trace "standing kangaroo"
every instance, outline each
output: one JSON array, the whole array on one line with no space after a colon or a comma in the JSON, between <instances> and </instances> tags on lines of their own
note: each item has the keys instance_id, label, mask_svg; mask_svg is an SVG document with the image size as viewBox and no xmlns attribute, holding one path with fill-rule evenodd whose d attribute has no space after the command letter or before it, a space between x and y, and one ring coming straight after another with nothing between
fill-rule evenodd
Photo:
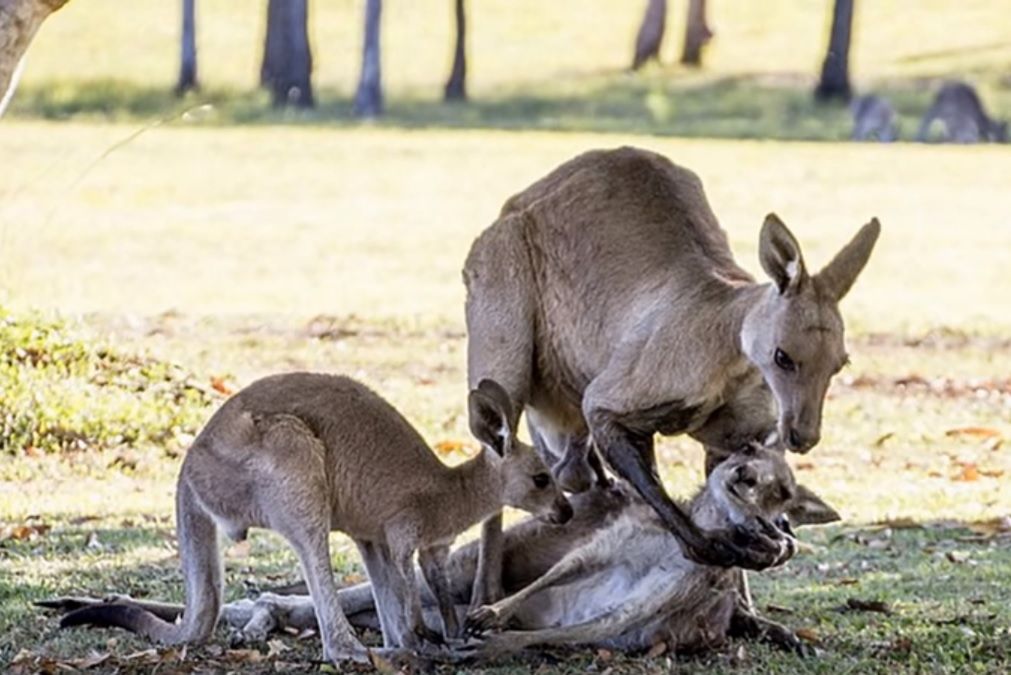
<instances>
[{"instance_id":1,"label":"standing kangaroo","mask_svg":"<svg viewBox=\"0 0 1011 675\"><path fill-rule=\"evenodd\" d=\"M389 403L363 385L346 377L307 373L292 373L263 378L240 391L215 413L185 456L177 487L177 532L186 589L186 603L180 624L172 624L137 606L112 604L96 606L66 619L61 625L116 625L168 644L207 640L218 620L223 590L219 530L241 541L250 527L265 527L282 534L296 551L311 595L327 659L367 661L367 651L354 634L340 606L331 568L328 537L332 530L344 532L356 541L370 579L386 647L418 647L421 640L441 641L424 625L413 560L416 549L425 579L439 602L446 637L457 634L457 614L448 592L446 565L450 544L458 533L511 505L564 523L572 515L571 507L536 451L514 439L509 398L495 382L483 381L469 393L471 428L484 447L476 457L453 469L442 464L411 425Z\"/></svg>"},{"instance_id":2,"label":"standing kangaroo","mask_svg":"<svg viewBox=\"0 0 1011 675\"><path fill-rule=\"evenodd\" d=\"M711 642L725 633L767 638L782 646L797 649L796 639L789 630L748 612L734 612L729 628L724 622L725 603L744 601L730 593L730 571L699 566L685 557L674 537L665 529L652 509L624 485L592 491L572 496L573 518L561 528L530 517L504 531L504 588L511 598L474 614L471 625L481 628L504 624L525 632L491 637L478 652L487 655L540 643L571 644L590 643L629 650L645 649L664 638L672 649L686 647L704 636ZM715 527L760 515L767 520L786 513L795 524L822 523L837 520L839 515L816 496L796 485L781 453L750 449L736 454L711 473L703 490L690 503L691 518L704 526ZM272 630L316 628L312 600L306 596L285 596L265 592L255 599L243 599L224 606L221 617L246 640L263 641ZM451 594L460 612L466 610L478 563L477 541L453 551L447 566ZM354 626L378 626L372 590L367 582L337 591L342 608ZM116 599L175 620L183 607L121 597ZM103 604L102 600L70 597L41 602L43 606L72 611ZM423 591L422 603L430 615L438 606L435 596ZM786 558L792 544L786 536L776 535Z\"/></svg>"},{"instance_id":3,"label":"standing kangaroo","mask_svg":"<svg viewBox=\"0 0 1011 675\"><path fill-rule=\"evenodd\" d=\"M933 103L923 118L917 137L920 142L926 142L929 137L930 129L935 121L940 120L945 128L945 139L950 142L963 143L970 143L991 141L1000 142L1007 142L1007 122L994 120L987 115L978 94L972 86L965 82L945 82L936 95Z\"/></svg>"},{"instance_id":4,"label":"standing kangaroo","mask_svg":"<svg viewBox=\"0 0 1011 675\"><path fill-rule=\"evenodd\" d=\"M796 239L775 215L767 215L759 240L760 262L773 283L759 284L734 262L725 236L707 202L698 176L659 155L632 147L581 154L506 202L498 220L475 240L462 272L467 289L468 375L471 384L490 377L503 385L514 405L514 415L526 410L540 452L552 461L565 489L567 473L589 475L590 439L618 474L629 482L684 545L687 557L704 564L762 569L779 559L781 543L763 532L736 525L716 531L701 528L666 494L657 476L653 435L688 433L716 452L727 453L774 432L794 452L806 452L819 441L823 401L831 378L847 363L839 304L864 266L879 234L880 224L874 218L817 274L809 274ZM482 568L475 583L474 604L501 598L501 519L487 520L483 531Z\"/></svg>"}]
</instances>

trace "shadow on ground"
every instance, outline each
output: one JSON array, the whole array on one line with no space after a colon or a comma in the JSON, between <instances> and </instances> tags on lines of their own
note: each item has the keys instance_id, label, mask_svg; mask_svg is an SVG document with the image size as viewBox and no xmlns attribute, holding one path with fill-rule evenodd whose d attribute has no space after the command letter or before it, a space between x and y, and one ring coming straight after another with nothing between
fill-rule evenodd
<instances>
[{"instance_id":1,"label":"shadow on ground","mask_svg":"<svg viewBox=\"0 0 1011 675\"><path fill-rule=\"evenodd\" d=\"M614 669L615 674L700 669L742 672L871 672L922 671L953 672L974 668L996 673L1011 664L1008 648L1011 611L1006 602L1006 580L1011 577L1011 537L1003 525L899 521L877 525L807 530L801 537L811 548L784 568L750 576L759 611L795 629L820 653L815 660L779 653L755 643L737 643L709 655L686 658L667 654L645 658L595 653L588 650L548 652L532 661L515 660L492 667L491 672L529 672L547 665L552 672L577 672L591 666ZM22 650L54 658L79 658L98 645L122 658L130 651L145 647L143 642L117 631L56 630L56 617L33 607L30 602L49 596L69 594L101 596L118 590L156 599L180 599L181 577L170 545L171 531L164 525L125 528L58 526L35 542L5 542L0 549L0 567L15 568L32 556L41 568L27 575L3 574L0 584L2 634L0 662L7 662ZM251 552L227 562L228 597L234 598L294 578L296 566L280 540L254 534ZM281 635L282 644L292 643L286 656L276 645L261 656L268 671L272 660L315 658L317 642ZM229 643L223 629L209 656L195 650L188 658L195 668L202 659L221 658ZM154 557L141 555L153 546L160 550ZM101 552L87 542L101 541ZM112 636L121 642L107 647Z\"/></svg>"},{"instance_id":2,"label":"shadow on ground","mask_svg":"<svg viewBox=\"0 0 1011 675\"><path fill-rule=\"evenodd\" d=\"M674 76L659 69L646 74L606 73L574 76L569 80L529 84L463 103L447 103L414 93L389 98L386 115L376 124L395 128L522 129L634 133L688 137L837 141L848 137L850 126L849 112L843 104L819 104L812 99L813 78L793 73L725 76ZM212 124L260 124L299 123L317 125L355 126L361 123L351 115L351 102L346 92L324 89L317 92L318 106L309 112L273 109L265 92L218 89L207 90L178 99L169 89L112 80L85 82L55 82L25 87L18 92L10 114L15 117L53 119L85 118L118 121L172 119L205 103L214 109L187 116L192 120ZM911 139L918 120L928 106L935 79L919 78L882 81L875 90L891 98L899 113L902 139ZM996 85L988 99L990 110L1011 110L1011 88Z\"/></svg>"}]
</instances>

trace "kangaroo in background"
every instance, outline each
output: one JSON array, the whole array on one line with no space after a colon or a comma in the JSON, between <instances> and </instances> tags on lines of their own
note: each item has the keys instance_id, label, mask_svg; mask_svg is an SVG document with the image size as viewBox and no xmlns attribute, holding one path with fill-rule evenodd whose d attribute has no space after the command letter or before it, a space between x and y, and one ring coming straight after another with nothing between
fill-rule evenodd
<instances>
[{"instance_id":1,"label":"kangaroo in background","mask_svg":"<svg viewBox=\"0 0 1011 675\"><path fill-rule=\"evenodd\" d=\"M881 142L892 142L898 138L898 118L895 110L888 100L878 95L865 95L854 100L851 104L850 108L853 119L853 125L852 140L861 141L867 141L875 139Z\"/></svg>"},{"instance_id":2,"label":"kangaroo in background","mask_svg":"<svg viewBox=\"0 0 1011 675\"><path fill-rule=\"evenodd\" d=\"M735 613L728 628L716 609L733 598L728 570L701 567L688 559L653 511L634 492L620 484L609 489L593 490L572 496L573 518L563 528L531 517L504 530L504 588L512 597L491 614L479 612L480 626L506 623L535 633L490 637L477 654L491 655L546 641L553 644L591 643L631 650L647 648L667 634L678 637L680 647L703 635L711 642L724 634L763 637L793 650L799 647L792 632L749 611ZM780 452L751 450L735 455L709 475L704 488L688 507L693 519L706 521L709 528L758 513L769 520L784 512L795 525L836 521L839 515L816 496L796 486ZM222 619L248 641L264 641L269 632L287 627L297 629L316 628L316 618L310 597L264 593L255 599L243 599L223 606ZM478 541L454 550L447 564L450 591L459 613L466 613L478 564ZM353 626L379 627L370 583L338 590L340 604ZM65 620L74 624L73 611L104 604L104 600L67 597L40 602L43 606L72 612ZM169 622L179 616L183 607L119 597L112 599L158 613ZM434 615L438 604L434 595L422 588L422 600L427 614ZM786 555L793 543L785 536L775 535ZM538 632L552 625L552 635ZM555 579L542 579L554 569ZM703 633L698 626L716 627Z\"/></svg>"},{"instance_id":3,"label":"kangaroo in background","mask_svg":"<svg viewBox=\"0 0 1011 675\"><path fill-rule=\"evenodd\" d=\"M514 403L513 414L527 413L540 452L558 467L589 465L588 444L571 440L589 437L615 471L633 486L683 544L687 557L707 565L760 569L778 562L782 544L764 528L703 529L667 495L659 481L654 454L654 434L688 433L720 456L775 434L788 449L805 453L819 441L823 400L832 376L847 363L839 304L870 257L881 227L874 218L818 274L809 274L799 244L777 216L768 215L759 236L759 260L773 283L760 284L734 262L726 237L708 204L698 176L657 154L633 148L582 153L507 201L497 221L475 240L462 272L467 289L468 375L471 384L490 377L501 383ZM486 604L502 596L498 570L501 522L493 518L484 524L482 566L474 590L475 604ZM562 488L573 489L559 473Z\"/></svg>"},{"instance_id":4,"label":"kangaroo in background","mask_svg":"<svg viewBox=\"0 0 1011 675\"><path fill-rule=\"evenodd\" d=\"M565 523L572 515L571 507L534 449L516 441L508 396L495 382L483 381L469 393L471 427L484 449L474 458L452 469L441 463L417 432L389 403L360 383L345 377L307 373L293 373L261 378L232 397L212 417L185 456L177 487L177 533L186 589L186 603L180 624L171 623L137 605L109 604L92 607L64 619L63 626L86 624L122 627L167 644L207 640L218 620L223 590L219 530L240 541L251 527L268 527L284 536L298 555L321 632L325 659L367 661L367 653L342 612L333 578L328 539L331 530L344 532L356 542L369 576L386 648L419 647L422 641L442 641L424 624L412 555L417 550L422 573L438 602L446 637L456 637L457 615L448 588L446 565L451 542L462 531L510 505Z\"/></svg>"},{"instance_id":5,"label":"kangaroo in background","mask_svg":"<svg viewBox=\"0 0 1011 675\"><path fill-rule=\"evenodd\" d=\"M937 93L933 103L924 116L917 137L918 142L926 142L929 138L930 130L935 121L940 120L944 126L944 139L949 142L964 143L987 142L1007 142L1007 122L994 120L987 115L975 89L967 83L955 81L944 84Z\"/></svg>"}]
</instances>

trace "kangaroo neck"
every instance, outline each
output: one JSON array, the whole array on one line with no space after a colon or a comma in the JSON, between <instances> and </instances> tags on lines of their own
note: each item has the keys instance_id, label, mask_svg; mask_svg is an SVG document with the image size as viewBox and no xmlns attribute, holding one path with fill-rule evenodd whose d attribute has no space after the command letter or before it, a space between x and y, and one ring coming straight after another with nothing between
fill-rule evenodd
<instances>
[{"instance_id":1,"label":"kangaroo neck","mask_svg":"<svg viewBox=\"0 0 1011 675\"><path fill-rule=\"evenodd\" d=\"M484 520L501 510L503 503L503 488L500 463L504 460L492 457L489 450L482 449L478 455L457 466L450 469L452 489L457 493L456 499L463 498L459 503L461 507L455 520L463 521L465 527Z\"/></svg>"}]
</instances>

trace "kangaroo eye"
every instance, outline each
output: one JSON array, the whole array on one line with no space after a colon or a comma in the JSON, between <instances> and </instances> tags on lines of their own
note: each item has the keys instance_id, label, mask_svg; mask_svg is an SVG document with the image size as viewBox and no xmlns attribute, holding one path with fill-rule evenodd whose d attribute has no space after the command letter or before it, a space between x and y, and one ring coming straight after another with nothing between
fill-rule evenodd
<instances>
[{"instance_id":1,"label":"kangaroo eye","mask_svg":"<svg viewBox=\"0 0 1011 675\"><path fill-rule=\"evenodd\" d=\"M740 479L740 483L749 488L754 488L757 484L757 480L753 477L750 476Z\"/></svg>"},{"instance_id":2,"label":"kangaroo eye","mask_svg":"<svg viewBox=\"0 0 1011 675\"><path fill-rule=\"evenodd\" d=\"M775 351L774 358L775 364L781 369L788 372L792 372L795 371L797 366L790 356L778 347Z\"/></svg>"},{"instance_id":3,"label":"kangaroo eye","mask_svg":"<svg viewBox=\"0 0 1011 675\"><path fill-rule=\"evenodd\" d=\"M551 478L549 474L545 473L541 473L533 476L532 479L534 484L536 488L542 489L547 488L551 482Z\"/></svg>"}]
</instances>

